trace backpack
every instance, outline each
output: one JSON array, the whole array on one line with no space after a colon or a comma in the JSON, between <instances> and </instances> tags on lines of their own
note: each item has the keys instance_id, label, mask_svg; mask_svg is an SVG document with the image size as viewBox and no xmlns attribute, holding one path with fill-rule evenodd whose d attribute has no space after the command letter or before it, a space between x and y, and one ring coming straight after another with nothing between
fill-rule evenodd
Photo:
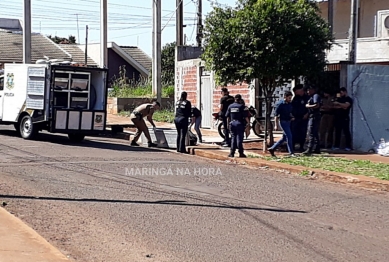
<instances>
[{"instance_id":1,"label":"backpack","mask_svg":"<svg viewBox=\"0 0 389 262\"><path fill-rule=\"evenodd\" d=\"M191 146L195 146L197 143L197 136L190 130L188 130L189 141L189 145Z\"/></svg>"}]
</instances>

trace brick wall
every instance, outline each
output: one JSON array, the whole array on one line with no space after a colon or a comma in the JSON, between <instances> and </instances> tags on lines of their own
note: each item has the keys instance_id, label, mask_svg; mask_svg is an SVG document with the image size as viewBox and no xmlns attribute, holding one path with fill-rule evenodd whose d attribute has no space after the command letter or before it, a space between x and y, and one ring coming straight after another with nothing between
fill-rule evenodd
<instances>
[{"instance_id":1,"label":"brick wall","mask_svg":"<svg viewBox=\"0 0 389 262\"><path fill-rule=\"evenodd\" d=\"M235 85L228 85L227 88L229 91L230 95L235 96L236 94L240 94L247 105L248 104L250 103L250 91L249 86L247 83L243 83L240 85L241 84ZM217 112L219 111L219 107L221 96L221 88L223 87L217 87L213 92L213 112Z\"/></svg>"},{"instance_id":2,"label":"brick wall","mask_svg":"<svg viewBox=\"0 0 389 262\"><path fill-rule=\"evenodd\" d=\"M183 74L183 79L184 87L183 91L186 91L188 94L188 100L194 105L198 104L197 103L197 86L198 82L197 71L197 66L193 66L185 68L184 67Z\"/></svg>"}]
</instances>

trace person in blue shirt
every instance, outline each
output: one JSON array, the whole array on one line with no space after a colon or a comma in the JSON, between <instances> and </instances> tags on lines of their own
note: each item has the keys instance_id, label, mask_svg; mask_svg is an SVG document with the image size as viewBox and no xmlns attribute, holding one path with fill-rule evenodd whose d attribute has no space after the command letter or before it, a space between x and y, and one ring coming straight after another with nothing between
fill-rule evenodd
<instances>
[{"instance_id":1,"label":"person in blue shirt","mask_svg":"<svg viewBox=\"0 0 389 262\"><path fill-rule=\"evenodd\" d=\"M243 142L245 129L249 123L248 114L246 106L242 102L242 98L240 94L236 94L235 97L235 102L229 106L225 115L227 119L231 134L231 145L229 157L233 157L237 148L240 156L244 158L247 156L244 154Z\"/></svg>"},{"instance_id":2,"label":"person in blue shirt","mask_svg":"<svg viewBox=\"0 0 389 262\"><path fill-rule=\"evenodd\" d=\"M274 151L281 145L286 141L289 154L294 157L293 145L293 141L291 129L291 122L294 121L294 117L292 113L293 108L291 102L293 95L289 90L284 93L284 99L279 102L276 107L275 114L275 125L274 130L277 131L280 125L283 131L283 135L281 139L271 147L268 150L271 155L275 156Z\"/></svg>"},{"instance_id":3,"label":"person in blue shirt","mask_svg":"<svg viewBox=\"0 0 389 262\"><path fill-rule=\"evenodd\" d=\"M302 153L305 155L309 155L313 153L321 154L320 153L320 145L319 132L321 117L320 106L321 108L321 97L316 92L316 88L312 86L311 85L308 91L310 98L307 104L306 103L306 108L308 108L309 112L309 119L308 126L309 140L308 149Z\"/></svg>"}]
</instances>

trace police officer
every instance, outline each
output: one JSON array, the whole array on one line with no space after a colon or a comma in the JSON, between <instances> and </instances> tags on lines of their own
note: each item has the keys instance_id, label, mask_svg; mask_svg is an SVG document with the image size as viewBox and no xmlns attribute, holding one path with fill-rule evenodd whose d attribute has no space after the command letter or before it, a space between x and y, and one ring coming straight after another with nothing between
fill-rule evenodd
<instances>
[{"instance_id":1,"label":"police officer","mask_svg":"<svg viewBox=\"0 0 389 262\"><path fill-rule=\"evenodd\" d=\"M176 104L176 111L175 118L174 120L177 132L177 152L183 153L187 153L185 145L189 122L189 118L191 115L191 108L192 108L191 104L187 99L187 93L182 91L180 99Z\"/></svg>"},{"instance_id":2,"label":"police officer","mask_svg":"<svg viewBox=\"0 0 389 262\"><path fill-rule=\"evenodd\" d=\"M248 113L246 108L244 104L242 104L242 98L240 94L236 94L235 97L235 102L229 106L225 115L227 119L230 129L231 133L231 147L229 157L234 157L235 152L238 147L239 157L247 157L244 153L243 145L244 133L246 125L249 124Z\"/></svg>"},{"instance_id":3,"label":"police officer","mask_svg":"<svg viewBox=\"0 0 389 262\"><path fill-rule=\"evenodd\" d=\"M304 145L306 141L308 121L308 108L305 107L308 102L309 96L305 94L304 89L302 84L298 84L293 88L294 96L291 103L292 107L292 114L295 118L295 120L291 122L292 135L293 139L293 151L295 151L295 143L299 144L299 148L300 152L304 152Z\"/></svg>"},{"instance_id":4,"label":"police officer","mask_svg":"<svg viewBox=\"0 0 389 262\"><path fill-rule=\"evenodd\" d=\"M312 154L313 152L319 154L320 154L320 146L319 131L321 119L320 106L321 108L321 100L320 96L316 92L316 88L312 86L311 86L308 91L310 96L310 98L306 106L308 108L309 112L309 120L308 124L309 140L308 148L307 150L303 152L303 154L308 155Z\"/></svg>"},{"instance_id":5,"label":"police officer","mask_svg":"<svg viewBox=\"0 0 389 262\"><path fill-rule=\"evenodd\" d=\"M234 104L234 97L231 96L227 88L222 88L221 91L222 97L220 100L220 106L219 104L220 110L219 114L221 117L223 122L224 134L225 137L223 142L223 146L228 147L232 146L231 145L231 141L229 135L229 131L227 118L225 116L228 108L233 102Z\"/></svg>"}]
</instances>

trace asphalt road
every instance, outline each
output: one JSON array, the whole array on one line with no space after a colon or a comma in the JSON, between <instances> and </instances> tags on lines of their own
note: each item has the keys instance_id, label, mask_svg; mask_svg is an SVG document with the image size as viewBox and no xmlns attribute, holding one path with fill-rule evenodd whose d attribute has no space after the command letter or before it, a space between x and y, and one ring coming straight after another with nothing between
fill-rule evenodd
<instances>
[{"instance_id":1,"label":"asphalt road","mask_svg":"<svg viewBox=\"0 0 389 262\"><path fill-rule=\"evenodd\" d=\"M222 163L164 151L130 148L125 141L101 138L92 138L81 145L70 144L65 136L41 134L38 141L26 141L16 136L16 132L3 126L0 132L0 200L8 202L7 209L19 217L73 260L86 262L171 261L187 262L194 261L232 261L297 261L388 261L389 253L389 203L388 194L373 192L330 183L309 180L301 177L267 171L236 166L231 163ZM147 171L148 175L141 175L142 168L155 168ZM186 175L176 174L177 168Z\"/></svg>"}]
</instances>

